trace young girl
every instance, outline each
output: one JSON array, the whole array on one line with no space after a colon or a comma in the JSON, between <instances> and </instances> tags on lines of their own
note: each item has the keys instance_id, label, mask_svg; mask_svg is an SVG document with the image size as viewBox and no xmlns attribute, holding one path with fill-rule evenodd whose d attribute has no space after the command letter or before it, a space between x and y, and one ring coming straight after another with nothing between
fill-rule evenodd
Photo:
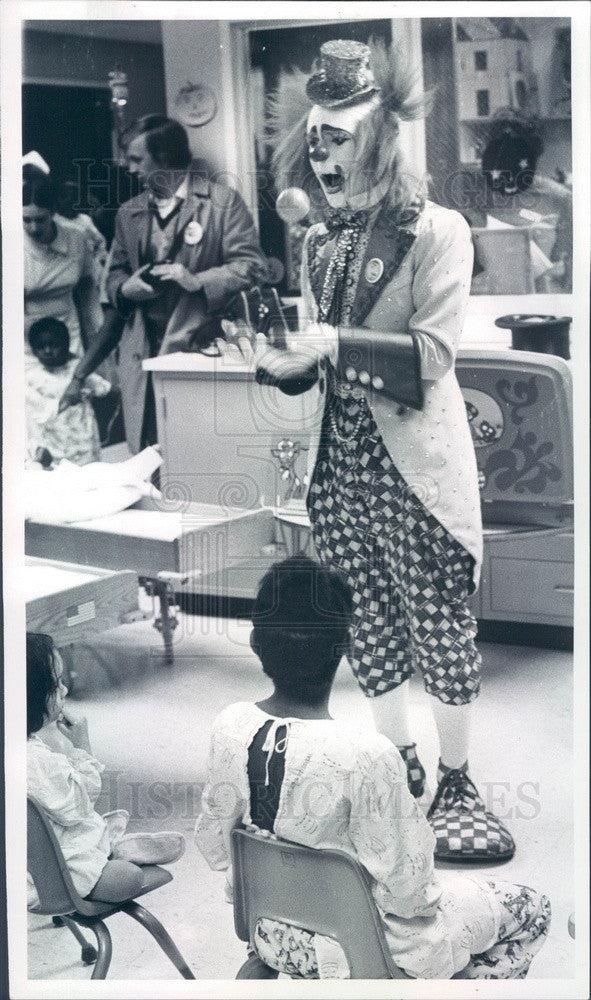
<instances>
[{"instance_id":1,"label":"young girl","mask_svg":"<svg viewBox=\"0 0 591 1000\"><path fill-rule=\"evenodd\" d=\"M273 836L312 848L341 850L365 866L394 962L412 978L523 979L549 931L551 905L546 897L524 885L489 879L488 874L434 870L435 835L407 785L406 767L398 750L384 735L333 718L328 710L331 689L342 654L350 649L353 596L340 574L299 555L271 567L263 578L254 605L251 645L273 685L273 694L256 702L239 702L224 708L213 724L207 778L195 834L196 844L213 870L231 869L231 832L236 825L245 824ZM265 916L258 919L251 944L261 961L251 961L249 978L271 978L270 969L307 978L349 978L348 964L340 946L331 938Z\"/></svg>"},{"instance_id":2,"label":"young girl","mask_svg":"<svg viewBox=\"0 0 591 1000\"><path fill-rule=\"evenodd\" d=\"M37 462L46 467L65 459L81 466L100 459L100 438L94 413L90 400L90 396L105 396L110 390L110 383L95 373L88 376L81 388L81 397L76 406L61 407L62 395L71 382L80 359L70 352L70 338L66 323L51 317L45 317L33 323L29 332L29 341L33 357L27 359L25 373L25 398L27 429L28 462Z\"/></svg>"},{"instance_id":3,"label":"young girl","mask_svg":"<svg viewBox=\"0 0 591 1000\"><path fill-rule=\"evenodd\" d=\"M27 794L35 798L48 816L61 848L76 890L82 897L109 902L119 902L132 897L141 889L143 882L142 864L166 864L177 860L184 853L185 841L181 834L172 832L125 834L129 815L124 809L101 815L93 808L101 789L101 773L105 767L91 754L86 721L74 723L62 712L67 689L62 680L63 664L50 636L39 633L27 633ZM34 907L38 899L31 879L29 885L29 907Z\"/></svg>"}]
</instances>

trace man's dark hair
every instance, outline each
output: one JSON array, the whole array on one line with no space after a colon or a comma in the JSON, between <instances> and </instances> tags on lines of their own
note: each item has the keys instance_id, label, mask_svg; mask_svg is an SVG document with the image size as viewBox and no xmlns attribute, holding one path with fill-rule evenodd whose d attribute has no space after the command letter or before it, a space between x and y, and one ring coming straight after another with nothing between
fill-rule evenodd
<instances>
[{"instance_id":1,"label":"man's dark hair","mask_svg":"<svg viewBox=\"0 0 591 1000\"><path fill-rule=\"evenodd\" d=\"M179 170L187 168L191 162L192 156L186 131L182 125L177 121L158 114L149 114L139 119L132 124L125 134L125 140L127 144L133 139L140 135L145 135L146 147L151 156L158 165L164 168Z\"/></svg>"},{"instance_id":2,"label":"man's dark hair","mask_svg":"<svg viewBox=\"0 0 591 1000\"><path fill-rule=\"evenodd\" d=\"M55 672L54 644L52 638L46 634L28 632L26 638L27 678L27 738L42 728L46 720L46 713L49 699L57 691L58 683Z\"/></svg>"},{"instance_id":3,"label":"man's dark hair","mask_svg":"<svg viewBox=\"0 0 591 1000\"><path fill-rule=\"evenodd\" d=\"M68 328L64 322L52 317L43 317L33 323L29 331L28 338L30 346L34 350L37 348L41 335L45 333L49 333L65 348L69 348L70 342L70 336Z\"/></svg>"},{"instance_id":4,"label":"man's dark hair","mask_svg":"<svg viewBox=\"0 0 591 1000\"><path fill-rule=\"evenodd\" d=\"M324 567L302 555L296 555L271 567L261 581L254 606L252 647L261 660L264 671L278 689L311 705L323 699L331 685L342 655L348 650L353 607L351 591L348 585L336 571Z\"/></svg>"},{"instance_id":5,"label":"man's dark hair","mask_svg":"<svg viewBox=\"0 0 591 1000\"><path fill-rule=\"evenodd\" d=\"M56 193L55 186L51 179L37 170L27 170L26 167L23 171L22 194L22 201L23 207L33 205L39 208L45 209L53 213L56 207Z\"/></svg>"}]
</instances>

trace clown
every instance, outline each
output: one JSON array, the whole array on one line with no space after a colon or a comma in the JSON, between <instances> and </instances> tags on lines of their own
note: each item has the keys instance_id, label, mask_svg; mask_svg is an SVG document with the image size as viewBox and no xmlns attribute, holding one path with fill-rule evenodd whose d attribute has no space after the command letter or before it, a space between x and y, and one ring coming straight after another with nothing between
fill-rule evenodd
<instances>
[{"instance_id":1,"label":"clown","mask_svg":"<svg viewBox=\"0 0 591 1000\"><path fill-rule=\"evenodd\" d=\"M480 656L475 644L476 624L466 602L477 587L482 555L482 532L476 462L463 398L454 373L454 360L468 299L473 259L470 231L462 216L423 199L416 179L403 167L399 141L400 121L418 116L424 103L412 97L412 82L398 54L352 41L331 41L322 46L320 68L308 81L297 104L298 77L293 77L275 109L279 137L274 160L281 178L322 194L325 221L309 228L303 248L301 287L308 325L298 336L298 350L258 349L257 379L292 393L316 393L318 421L310 443L307 505L319 561L340 570L353 588L356 617L351 665L363 692L370 699L377 728L396 745L406 764L410 789L417 799L425 796L425 775L409 726L408 693L410 676L419 672L432 705L440 742L437 790L427 813L436 837L436 856L444 859L503 861L515 852L511 835L485 806L468 772L471 707L480 687Z\"/></svg>"}]
</instances>

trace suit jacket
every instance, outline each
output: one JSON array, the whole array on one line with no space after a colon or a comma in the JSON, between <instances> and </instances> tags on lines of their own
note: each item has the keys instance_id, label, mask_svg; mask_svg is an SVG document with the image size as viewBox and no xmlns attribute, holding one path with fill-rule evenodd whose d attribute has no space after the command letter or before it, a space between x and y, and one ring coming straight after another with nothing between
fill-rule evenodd
<instances>
[{"instance_id":1,"label":"suit jacket","mask_svg":"<svg viewBox=\"0 0 591 1000\"><path fill-rule=\"evenodd\" d=\"M383 209L374 223L361 269L350 325L383 332L413 332L421 354L424 403L422 410L406 409L375 389L368 398L379 430L395 465L419 500L475 558L474 583L478 584L482 555L482 526L476 460L463 397L454 372L454 363L469 296L473 259L470 230L462 215L428 201L418 217L406 225L396 226ZM332 246L323 223L311 227L306 237L302 265L302 294L308 321L316 324L322 283ZM312 429L307 473L311 479L317 457L320 424L325 405L327 360L319 361L319 380L309 391ZM335 365L339 344L333 328L321 326L312 328L311 336L325 338L324 355ZM382 276L375 282L376 268L367 268L368 262L377 260L384 264Z\"/></svg>"},{"instance_id":2,"label":"suit jacket","mask_svg":"<svg viewBox=\"0 0 591 1000\"><path fill-rule=\"evenodd\" d=\"M265 265L252 219L240 195L234 190L212 182L190 168L188 195L180 210L177 232L179 236L174 262L182 263L192 273L201 273L204 290L194 293L186 292L177 285L170 300L171 307L160 354L186 348L189 335L204 325L212 314L219 312L233 295L259 281L265 274ZM142 309L130 305L120 344L119 373L127 441L132 452L139 451L144 408L147 375L142 366L142 361L150 356ZM119 306L118 291L125 280L142 265L149 228L148 191L143 192L121 206L117 213L114 239L111 250L111 262L106 282L107 295L113 305ZM190 221L198 222L204 231L200 243L190 245L180 238Z\"/></svg>"}]
</instances>

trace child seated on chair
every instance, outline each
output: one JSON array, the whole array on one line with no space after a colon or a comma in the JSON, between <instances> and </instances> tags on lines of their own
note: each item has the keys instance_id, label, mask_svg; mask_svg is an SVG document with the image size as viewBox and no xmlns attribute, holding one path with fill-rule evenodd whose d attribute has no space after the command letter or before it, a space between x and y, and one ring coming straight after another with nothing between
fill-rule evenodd
<instances>
[{"instance_id":1,"label":"child seated on chair","mask_svg":"<svg viewBox=\"0 0 591 1000\"><path fill-rule=\"evenodd\" d=\"M224 709L214 721L206 783L195 835L197 845L213 870L230 869L230 831L239 823L308 847L338 849L357 859L367 869L394 963L413 978L524 978L549 929L550 905L547 898L522 885L448 871L434 871L434 833L408 788L406 767L397 749L384 735L331 718L328 704L335 673L350 641L352 598L347 584L335 573L299 555L273 566L262 580L255 603L251 644L273 686L273 694L257 702L239 702ZM267 918L258 920L253 947L266 967L310 978L347 978L348 969L342 949L326 937ZM243 978L267 978L264 965L260 973Z\"/></svg>"},{"instance_id":2,"label":"child seated on chair","mask_svg":"<svg viewBox=\"0 0 591 1000\"><path fill-rule=\"evenodd\" d=\"M77 465L83 465L100 460L100 441L98 428L90 398L108 395L110 383L94 372L87 377L82 388L80 402L73 406L60 407L62 395L71 382L80 358L70 353L70 336L66 323L51 317L44 317L32 324L29 333L29 341L33 356L26 359L25 376L25 404L27 435L27 465L38 463L48 468L54 463L65 459Z\"/></svg>"},{"instance_id":3,"label":"child seated on chair","mask_svg":"<svg viewBox=\"0 0 591 1000\"><path fill-rule=\"evenodd\" d=\"M62 680L63 662L50 636L39 633L27 633L27 794L35 798L45 812L55 833L77 892L84 898L106 902L119 902L134 897L143 886L142 865L164 864L176 861L184 853L185 843L183 834L171 832L126 834L129 814L123 809L100 816L94 806L101 789L101 773L105 768L91 753L86 722L72 722L62 709L67 690ZM37 893L29 879L29 908L37 903Z\"/></svg>"}]
</instances>

